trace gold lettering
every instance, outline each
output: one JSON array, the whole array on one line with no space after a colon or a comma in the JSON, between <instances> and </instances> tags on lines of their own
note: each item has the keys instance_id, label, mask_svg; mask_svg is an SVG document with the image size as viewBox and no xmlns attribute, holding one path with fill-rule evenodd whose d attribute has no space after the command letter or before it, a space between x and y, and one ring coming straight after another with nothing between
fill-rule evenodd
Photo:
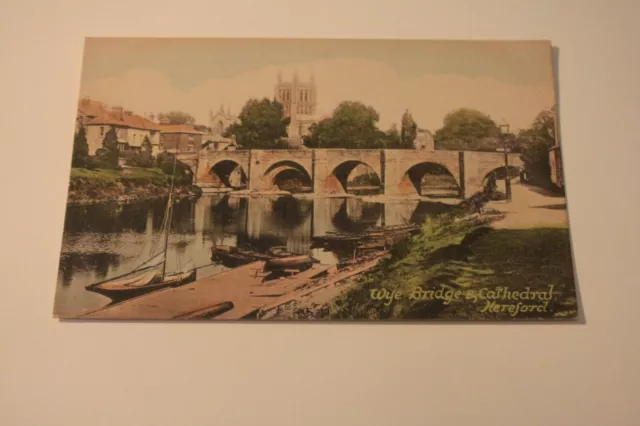
<instances>
[{"instance_id":1,"label":"gold lettering","mask_svg":"<svg viewBox=\"0 0 640 426\"><path fill-rule=\"evenodd\" d=\"M495 306L495 302L493 301L487 301L484 307L484 308L481 309L480 312L490 312L493 307L494 304Z\"/></svg>"},{"instance_id":2,"label":"gold lettering","mask_svg":"<svg viewBox=\"0 0 640 426\"><path fill-rule=\"evenodd\" d=\"M420 287L417 287L410 293L409 298L413 300L420 299L422 296L423 291L422 290Z\"/></svg>"},{"instance_id":3,"label":"gold lettering","mask_svg":"<svg viewBox=\"0 0 640 426\"><path fill-rule=\"evenodd\" d=\"M554 284L549 286L548 294L545 294L542 298L543 300L547 300L548 301L552 299L553 295Z\"/></svg>"}]
</instances>

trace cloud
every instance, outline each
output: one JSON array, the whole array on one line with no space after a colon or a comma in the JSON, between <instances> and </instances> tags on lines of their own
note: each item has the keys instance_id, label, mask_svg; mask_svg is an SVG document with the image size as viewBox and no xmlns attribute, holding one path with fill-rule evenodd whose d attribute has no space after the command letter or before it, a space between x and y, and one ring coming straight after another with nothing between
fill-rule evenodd
<instances>
[{"instance_id":1,"label":"cloud","mask_svg":"<svg viewBox=\"0 0 640 426\"><path fill-rule=\"evenodd\" d=\"M345 100L358 100L376 108L380 114L380 127L386 129L393 123L399 123L404 109L409 109L420 127L434 131L439 128L446 113L460 107L475 108L488 114L497 122L504 120L516 129L528 127L540 110L551 106L554 101L552 82L545 86L521 85L499 81L489 77L472 78L459 75L425 75L414 78L401 77L392 68L376 61L358 58L332 59L290 64L282 67L268 66L227 78L212 78L185 91L175 87L168 76L159 71L151 69L132 69L120 76L100 79L84 82L80 95L103 101L110 105L121 105L138 113L183 110L193 114L200 123L207 123L208 109L217 109L221 103L237 114L248 98L273 97L277 73L281 71L285 80L290 79L296 70L304 82L314 73L318 89L318 115L329 115L339 102Z\"/></svg>"}]
</instances>

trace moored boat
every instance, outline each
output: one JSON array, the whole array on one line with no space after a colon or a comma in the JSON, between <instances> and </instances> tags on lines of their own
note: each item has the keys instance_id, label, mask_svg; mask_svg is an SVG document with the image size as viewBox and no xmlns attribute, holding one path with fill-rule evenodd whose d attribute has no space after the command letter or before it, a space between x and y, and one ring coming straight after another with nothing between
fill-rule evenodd
<instances>
[{"instance_id":1,"label":"moored boat","mask_svg":"<svg viewBox=\"0 0 640 426\"><path fill-rule=\"evenodd\" d=\"M269 272L292 270L299 271L306 269L314 263L319 262L315 259L306 255L298 255L296 256L280 257L267 260L264 267L264 271Z\"/></svg>"},{"instance_id":2,"label":"moored boat","mask_svg":"<svg viewBox=\"0 0 640 426\"><path fill-rule=\"evenodd\" d=\"M127 279L127 278L111 280L87 286L87 290L89 290L110 298L113 302L117 302L140 296L160 289L182 285L194 281L196 277L196 270L183 272L166 274L163 280L157 271L149 271L138 279Z\"/></svg>"},{"instance_id":3,"label":"moored boat","mask_svg":"<svg viewBox=\"0 0 640 426\"><path fill-rule=\"evenodd\" d=\"M164 236L163 249L158 253L153 255L129 273L100 282L91 284L84 288L88 290L109 297L113 302L117 302L165 288L179 286L195 280L196 276L196 269L171 273L166 272L167 261L166 256L173 209L173 195L175 180L176 157L174 156L173 174L169 193L169 197L160 235ZM158 243L153 246L150 253L155 253Z\"/></svg>"}]
</instances>

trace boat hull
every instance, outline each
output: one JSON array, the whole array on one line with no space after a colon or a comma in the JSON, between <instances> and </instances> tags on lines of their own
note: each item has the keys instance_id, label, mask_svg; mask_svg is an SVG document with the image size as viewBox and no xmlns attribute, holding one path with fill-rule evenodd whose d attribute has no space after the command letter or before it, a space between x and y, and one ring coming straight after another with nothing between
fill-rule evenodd
<instances>
[{"instance_id":1,"label":"boat hull","mask_svg":"<svg viewBox=\"0 0 640 426\"><path fill-rule=\"evenodd\" d=\"M195 280L196 276L195 270L187 274L171 274L165 281L159 282L152 282L149 284L141 286L116 286L108 287L105 282L90 285L85 288L88 290L102 295L111 299L113 303L120 302L135 297L141 296L151 292L170 287L175 287L186 284Z\"/></svg>"},{"instance_id":2,"label":"boat hull","mask_svg":"<svg viewBox=\"0 0 640 426\"><path fill-rule=\"evenodd\" d=\"M291 256L293 257L274 258L266 261L264 268L264 272L272 272L288 270L303 270L309 268L313 264L318 262L317 260L312 258L308 256Z\"/></svg>"}]
</instances>

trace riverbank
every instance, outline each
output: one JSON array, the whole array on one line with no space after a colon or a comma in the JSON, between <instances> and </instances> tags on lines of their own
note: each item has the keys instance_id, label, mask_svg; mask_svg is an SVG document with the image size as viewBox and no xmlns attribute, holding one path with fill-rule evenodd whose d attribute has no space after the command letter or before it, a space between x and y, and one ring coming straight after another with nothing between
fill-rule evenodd
<instances>
[{"instance_id":1,"label":"riverbank","mask_svg":"<svg viewBox=\"0 0 640 426\"><path fill-rule=\"evenodd\" d=\"M520 207L498 202L489 203L482 214L469 214L461 208L428 220L423 226L420 234L409 241L396 245L376 267L357 278L323 290L283 307L275 318L284 319L392 320L396 319L473 320L573 318L578 314L568 225L556 208L542 209L536 204L549 202L530 197ZM534 219L530 210L537 212Z\"/></svg>"},{"instance_id":2,"label":"riverbank","mask_svg":"<svg viewBox=\"0 0 640 426\"><path fill-rule=\"evenodd\" d=\"M164 174L161 169L145 168L126 168L122 170L105 170L101 169L93 170L74 168L71 171L67 204L79 205L97 204L107 202L129 203L136 201L168 197L171 183L171 176ZM177 185L174 194L177 198L198 198L202 192L198 187L189 185Z\"/></svg>"}]
</instances>

